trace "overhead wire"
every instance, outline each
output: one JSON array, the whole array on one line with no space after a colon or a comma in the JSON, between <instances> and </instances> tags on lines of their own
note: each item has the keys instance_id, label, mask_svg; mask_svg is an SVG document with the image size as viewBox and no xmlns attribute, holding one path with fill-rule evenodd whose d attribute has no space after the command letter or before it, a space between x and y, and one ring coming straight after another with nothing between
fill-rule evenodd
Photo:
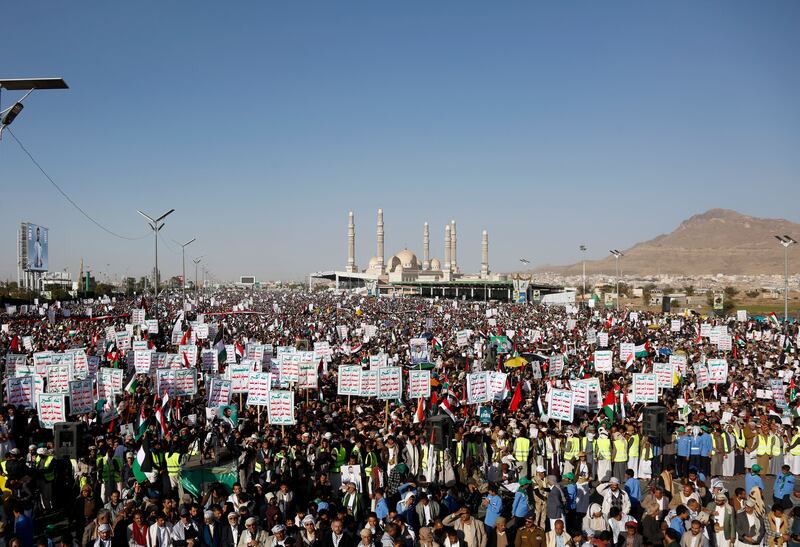
<instances>
[{"instance_id":1,"label":"overhead wire","mask_svg":"<svg viewBox=\"0 0 800 547\"><path fill-rule=\"evenodd\" d=\"M91 222L104 231L109 234L120 239L131 241L141 240L151 235L148 233L138 237L130 237L119 234L105 226L91 216L72 199L53 179L11 130L7 125L4 130L9 133L21 149L44 176L69 203Z\"/></svg>"}]
</instances>

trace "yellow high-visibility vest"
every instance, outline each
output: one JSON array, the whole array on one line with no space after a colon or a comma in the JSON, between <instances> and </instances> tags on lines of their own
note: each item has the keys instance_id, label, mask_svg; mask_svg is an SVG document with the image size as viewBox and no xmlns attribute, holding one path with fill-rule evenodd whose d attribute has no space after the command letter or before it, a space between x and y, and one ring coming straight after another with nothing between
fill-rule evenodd
<instances>
[{"instance_id":1,"label":"yellow high-visibility vest","mask_svg":"<svg viewBox=\"0 0 800 547\"><path fill-rule=\"evenodd\" d=\"M794 447L790 449L790 454L793 455L800 455L800 441L799 443L794 446ZM796 434L792 439L792 444L796 443L800 438L800 434Z\"/></svg>"},{"instance_id":2,"label":"yellow high-visibility vest","mask_svg":"<svg viewBox=\"0 0 800 547\"><path fill-rule=\"evenodd\" d=\"M630 437L629 441L628 450L628 458L634 458L639 456L640 448L640 436L637 434L635 434Z\"/></svg>"},{"instance_id":3,"label":"yellow high-visibility vest","mask_svg":"<svg viewBox=\"0 0 800 547\"><path fill-rule=\"evenodd\" d=\"M579 442L577 438L573 437L567 439L565 443L564 454L564 459L568 461L576 459L578 457L579 449Z\"/></svg>"},{"instance_id":4,"label":"yellow high-visibility vest","mask_svg":"<svg viewBox=\"0 0 800 547\"><path fill-rule=\"evenodd\" d=\"M746 440L743 429L734 429L734 434L736 441L737 445L740 449L744 449L746 445Z\"/></svg>"},{"instance_id":5,"label":"yellow high-visibility vest","mask_svg":"<svg viewBox=\"0 0 800 547\"><path fill-rule=\"evenodd\" d=\"M529 439L524 437L520 437L514 440L513 454L516 460L521 463L527 462L530 451L531 443Z\"/></svg>"},{"instance_id":6,"label":"yellow high-visibility vest","mask_svg":"<svg viewBox=\"0 0 800 547\"><path fill-rule=\"evenodd\" d=\"M611 440L607 438L599 438L596 440L597 454L597 460L611 460Z\"/></svg>"},{"instance_id":7,"label":"yellow high-visibility vest","mask_svg":"<svg viewBox=\"0 0 800 547\"><path fill-rule=\"evenodd\" d=\"M167 472L169 477L176 477L180 476L181 467L180 458L181 457L180 453L175 452L171 452L166 456Z\"/></svg>"},{"instance_id":8,"label":"yellow high-visibility vest","mask_svg":"<svg viewBox=\"0 0 800 547\"><path fill-rule=\"evenodd\" d=\"M783 446L782 439L776 435L772 434L769 437L770 446L771 450L771 454L773 457L783 455Z\"/></svg>"},{"instance_id":9,"label":"yellow high-visibility vest","mask_svg":"<svg viewBox=\"0 0 800 547\"><path fill-rule=\"evenodd\" d=\"M627 451L627 443L624 439L614 440L615 453L613 459L614 462L626 462L628 458Z\"/></svg>"},{"instance_id":10,"label":"yellow high-visibility vest","mask_svg":"<svg viewBox=\"0 0 800 547\"><path fill-rule=\"evenodd\" d=\"M729 451L727 435L725 434L721 434L723 454ZM718 449L716 440L716 436L712 436L712 445L713 449L712 454L716 454Z\"/></svg>"},{"instance_id":11,"label":"yellow high-visibility vest","mask_svg":"<svg viewBox=\"0 0 800 547\"><path fill-rule=\"evenodd\" d=\"M756 454L760 456L763 455L769 455L770 452L769 447L769 437L759 434L757 437L758 441L758 445L756 449Z\"/></svg>"}]
</instances>

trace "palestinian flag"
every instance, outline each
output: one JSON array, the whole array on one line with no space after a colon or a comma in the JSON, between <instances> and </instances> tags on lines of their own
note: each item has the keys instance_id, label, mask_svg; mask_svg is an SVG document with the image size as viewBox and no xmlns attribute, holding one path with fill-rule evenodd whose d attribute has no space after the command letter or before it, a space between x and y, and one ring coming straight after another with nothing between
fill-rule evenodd
<instances>
[{"instance_id":1,"label":"palestinian flag","mask_svg":"<svg viewBox=\"0 0 800 547\"><path fill-rule=\"evenodd\" d=\"M220 324L220 328L216 334L213 346L217 352L218 358L218 363L221 365L227 363L227 353L224 338L224 326Z\"/></svg>"},{"instance_id":2,"label":"palestinian flag","mask_svg":"<svg viewBox=\"0 0 800 547\"><path fill-rule=\"evenodd\" d=\"M148 437L144 436L141 444L136 454L132 468L133 473L138 482L151 482L155 475L153 471L153 465L151 452Z\"/></svg>"},{"instance_id":3,"label":"palestinian flag","mask_svg":"<svg viewBox=\"0 0 800 547\"><path fill-rule=\"evenodd\" d=\"M144 405L142 405L140 413L138 419L138 423L137 432L134 439L138 442L147 429L147 421L144 409Z\"/></svg>"},{"instance_id":4,"label":"palestinian flag","mask_svg":"<svg viewBox=\"0 0 800 547\"><path fill-rule=\"evenodd\" d=\"M438 351L440 352L443 350L443 346L442 342L439 338L433 337L431 341L432 347Z\"/></svg>"},{"instance_id":5,"label":"palestinian flag","mask_svg":"<svg viewBox=\"0 0 800 547\"><path fill-rule=\"evenodd\" d=\"M768 317L773 326L778 327L780 326L780 322L774 312L771 312Z\"/></svg>"},{"instance_id":6,"label":"palestinian flag","mask_svg":"<svg viewBox=\"0 0 800 547\"><path fill-rule=\"evenodd\" d=\"M789 400L790 402L794 402L797 396L794 378L792 377L790 381L789 390Z\"/></svg>"},{"instance_id":7,"label":"palestinian flag","mask_svg":"<svg viewBox=\"0 0 800 547\"><path fill-rule=\"evenodd\" d=\"M646 338L640 342L637 342L634 348L634 354L636 358L641 358L649 356L650 350L649 342Z\"/></svg>"},{"instance_id":8,"label":"palestinian flag","mask_svg":"<svg viewBox=\"0 0 800 547\"><path fill-rule=\"evenodd\" d=\"M134 394L139 385L138 380L138 375L134 374L131 379L125 387L124 391L130 394Z\"/></svg>"},{"instance_id":9,"label":"palestinian flag","mask_svg":"<svg viewBox=\"0 0 800 547\"><path fill-rule=\"evenodd\" d=\"M609 420L613 421L615 414L619 412L619 404L616 391L616 388L612 388L607 394L603 402L603 406L602 410Z\"/></svg>"}]
</instances>

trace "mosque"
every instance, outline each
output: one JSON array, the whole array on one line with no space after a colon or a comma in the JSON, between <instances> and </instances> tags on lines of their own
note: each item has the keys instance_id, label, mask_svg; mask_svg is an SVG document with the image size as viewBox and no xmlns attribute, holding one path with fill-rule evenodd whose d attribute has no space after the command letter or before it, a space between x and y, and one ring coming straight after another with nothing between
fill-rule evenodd
<instances>
[{"instance_id":1,"label":"mosque","mask_svg":"<svg viewBox=\"0 0 800 547\"><path fill-rule=\"evenodd\" d=\"M415 253L408 249L403 249L386 260L384 248L384 225L383 210L378 208L376 234L376 255L369 259L364 270L358 267L355 254L356 230L354 213L350 211L348 215L347 238L348 242L347 259L344 270L319 271L309 274L309 288L316 282L329 282L337 289L366 289L368 295L416 295L429 297L511 300L522 302L534 302L547 295L562 290L556 287L532 283L531 276L510 276L491 272L489 266L489 236L487 230L482 230L481 247L481 263L479 273L464 273L458 263L458 241L456 224L454 220L444 226L444 255L442 259L430 256L430 228L428 222L424 223L422 233L423 253L421 262Z\"/></svg>"},{"instance_id":2,"label":"mosque","mask_svg":"<svg viewBox=\"0 0 800 547\"><path fill-rule=\"evenodd\" d=\"M345 271L351 274L362 273L373 279L383 282L402 283L453 281L459 279L500 279L490 273L488 264L489 248L488 232L484 230L482 234L482 257L480 274L470 275L463 274L458 266L456 222L453 220L444 227L444 260L430 257L430 230L427 221L423 227L423 254L422 261L410 250L404 249L392 256L386 262L384 252L384 229L383 210L379 209L377 215L377 228L376 232L377 248L376 256L370 258L365 269L361 272L356 264L355 251L355 223L353 211L349 212L348 233L348 257Z\"/></svg>"}]
</instances>

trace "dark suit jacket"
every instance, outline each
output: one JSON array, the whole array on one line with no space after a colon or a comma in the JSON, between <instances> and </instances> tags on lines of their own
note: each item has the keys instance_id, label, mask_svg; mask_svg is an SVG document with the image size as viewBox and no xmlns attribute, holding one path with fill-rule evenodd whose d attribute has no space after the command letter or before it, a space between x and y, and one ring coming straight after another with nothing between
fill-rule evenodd
<instances>
[{"instance_id":1,"label":"dark suit jacket","mask_svg":"<svg viewBox=\"0 0 800 547\"><path fill-rule=\"evenodd\" d=\"M749 543L744 541L745 536L754 536L754 541L753 545L759 545L764 537L765 533L765 525L763 519L756 515L756 519L760 522L759 530L757 533L754 527L750 527L747 517L746 512L744 511L736 515L736 521L737 539L742 542Z\"/></svg>"},{"instance_id":2,"label":"dark suit jacket","mask_svg":"<svg viewBox=\"0 0 800 547\"><path fill-rule=\"evenodd\" d=\"M338 547L356 547L355 540L346 532L344 532L342 537L339 542ZM334 544L331 531L325 531L322 536L321 547L334 547Z\"/></svg>"},{"instance_id":3,"label":"dark suit jacket","mask_svg":"<svg viewBox=\"0 0 800 547\"><path fill-rule=\"evenodd\" d=\"M227 522L221 526L219 537L219 547L236 547L236 544L234 542L231 527ZM240 524L238 528L239 535L236 538L241 537L241 534L245 527Z\"/></svg>"},{"instance_id":4,"label":"dark suit jacket","mask_svg":"<svg viewBox=\"0 0 800 547\"><path fill-rule=\"evenodd\" d=\"M220 543L222 534L222 527L218 521L213 521L211 525L203 524L200 533L201 547L221 547ZM211 537L210 530L210 526L214 526L214 531L213 540Z\"/></svg>"}]
</instances>

